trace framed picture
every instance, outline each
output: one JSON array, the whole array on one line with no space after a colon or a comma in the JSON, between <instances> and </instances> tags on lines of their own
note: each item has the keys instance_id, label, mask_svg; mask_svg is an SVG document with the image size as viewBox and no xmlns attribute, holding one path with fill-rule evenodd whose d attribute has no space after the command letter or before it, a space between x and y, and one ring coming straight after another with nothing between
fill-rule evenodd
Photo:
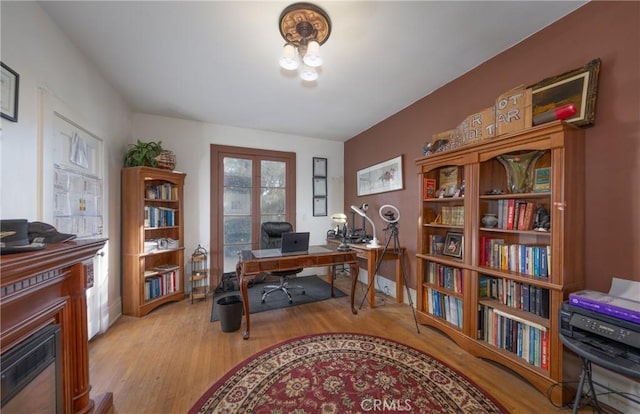
<instances>
[{"instance_id":1,"label":"framed picture","mask_svg":"<svg viewBox=\"0 0 640 414\"><path fill-rule=\"evenodd\" d=\"M313 157L313 176L316 177L327 177L327 159L325 158Z\"/></svg>"},{"instance_id":2,"label":"framed picture","mask_svg":"<svg viewBox=\"0 0 640 414\"><path fill-rule=\"evenodd\" d=\"M444 242L443 251L441 254L458 258L462 258L463 242L463 233L447 232L446 237Z\"/></svg>"},{"instance_id":3,"label":"framed picture","mask_svg":"<svg viewBox=\"0 0 640 414\"><path fill-rule=\"evenodd\" d=\"M327 216L327 198L325 197L314 197L313 200L313 216Z\"/></svg>"},{"instance_id":4,"label":"framed picture","mask_svg":"<svg viewBox=\"0 0 640 414\"><path fill-rule=\"evenodd\" d=\"M10 121L17 122L18 112L19 75L14 71L2 62L0 62L1 68L1 116Z\"/></svg>"},{"instance_id":5,"label":"framed picture","mask_svg":"<svg viewBox=\"0 0 640 414\"><path fill-rule=\"evenodd\" d=\"M534 178L533 192L549 192L551 188L550 187L551 167L541 168L535 169Z\"/></svg>"},{"instance_id":6,"label":"framed picture","mask_svg":"<svg viewBox=\"0 0 640 414\"><path fill-rule=\"evenodd\" d=\"M454 166L450 167L440 168L439 187L439 193L446 197L453 197L459 188L459 166Z\"/></svg>"},{"instance_id":7,"label":"framed picture","mask_svg":"<svg viewBox=\"0 0 640 414\"><path fill-rule=\"evenodd\" d=\"M321 197L326 197L327 195L327 179L322 177L314 177L313 180L313 196L316 197L323 196Z\"/></svg>"},{"instance_id":8,"label":"framed picture","mask_svg":"<svg viewBox=\"0 0 640 414\"><path fill-rule=\"evenodd\" d=\"M594 59L583 67L565 73L560 75L545 79L531 87L532 91L532 117L567 104L574 104L577 110L576 114L565 121L578 126L592 126L595 120L595 111L598 83L598 79L601 63L601 59Z\"/></svg>"},{"instance_id":9,"label":"framed picture","mask_svg":"<svg viewBox=\"0 0 640 414\"><path fill-rule=\"evenodd\" d=\"M361 196L390 191L399 190L403 188L402 160L402 155L394 158L357 171L357 196Z\"/></svg>"}]
</instances>

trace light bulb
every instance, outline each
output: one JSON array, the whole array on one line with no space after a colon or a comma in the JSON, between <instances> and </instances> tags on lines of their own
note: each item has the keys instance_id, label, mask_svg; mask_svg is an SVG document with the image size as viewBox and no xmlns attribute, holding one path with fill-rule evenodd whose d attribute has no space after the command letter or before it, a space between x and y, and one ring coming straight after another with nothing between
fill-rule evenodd
<instances>
[{"instance_id":1,"label":"light bulb","mask_svg":"<svg viewBox=\"0 0 640 414\"><path fill-rule=\"evenodd\" d=\"M318 42L313 40L308 43L306 52L303 58L303 62L307 65L311 67L317 67L321 66L323 62L320 53L320 46Z\"/></svg>"},{"instance_id":2,"label":"light bulb","mask_svg":"<svg viewBox=\"0 0 640 414\"><path fill-rule=\"evenodd\" d=\"M318 74L316 70L312 67L306 66L308 65L303 65L300 74L300 76L303 80L308 82L317 80L318 78Z\"/></svg>"},{"instance_id":3,"label":"light bulb","mask_svg":"<svg viewBox=\"0 0 640 414\"><path fill-rule=\"evenodd\" d=\"M289 70L295 70L299 67L299 62L296 54L296 50L293 44L288 43L284 47L283 53L279 61L280 66L284 69Z\"/></svg>"}]
</instances>

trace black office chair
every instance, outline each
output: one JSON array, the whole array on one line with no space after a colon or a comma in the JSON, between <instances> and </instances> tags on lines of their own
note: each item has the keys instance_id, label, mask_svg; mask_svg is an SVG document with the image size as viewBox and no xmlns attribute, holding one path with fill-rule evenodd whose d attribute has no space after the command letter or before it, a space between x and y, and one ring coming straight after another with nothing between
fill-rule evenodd
<instances>
[{"instance_id":1,"label":"black office chair","mask_svg":"<svg viewBox=\"0 0 640 414\"><path fill-rule=\"evenodd\" d=\"M261 238L260 245L261 249L265 249L280 248L282 241L282 234L294 231L291 223L285 222L264 222L261 227ZM294 303L288 289L303 289L301 294L305 294L304 288L299 285L290 286L286 278L296 275L301 272L304 268L298 268L291 270L270 272L269 274L280 278L280 285L268 285L263 287L263 292L261 302L265 303L266 298L270 293L281 290L288 296L289 303Z\"/></svg>"}]
</instances>

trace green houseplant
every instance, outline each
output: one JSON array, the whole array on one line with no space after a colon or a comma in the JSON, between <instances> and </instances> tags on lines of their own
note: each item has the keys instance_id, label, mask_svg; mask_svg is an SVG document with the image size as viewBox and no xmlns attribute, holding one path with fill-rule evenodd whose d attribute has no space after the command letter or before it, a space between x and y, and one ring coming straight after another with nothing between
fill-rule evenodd
<instances>
[{"instance_id":1,"label":"green houseplant","mask_svg":"<svg viewBox=\"0 0 640 414\"><path fill-rule=\"evenodd\" d=\"M139 140L134 144L130 144L124 158L124 167L146 166L157 167L157 162L156 157L158 157L163 150L161 143L161 141L155 142L154 141L148 142L142 142Z\"/></svg>"}]
</instances>

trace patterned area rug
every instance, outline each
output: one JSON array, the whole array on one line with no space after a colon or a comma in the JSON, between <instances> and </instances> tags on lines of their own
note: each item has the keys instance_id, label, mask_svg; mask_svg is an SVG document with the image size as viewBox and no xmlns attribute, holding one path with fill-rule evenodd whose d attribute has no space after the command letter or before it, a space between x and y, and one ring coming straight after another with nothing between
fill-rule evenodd
<instances>
[{"instance_id":1,"label":"patterned area rug","mask_svg":"<svg viewBox=\"0 0 640 414\"><path fill-rule=\"evenodd\" d=\"M334 333L307 336L286 341L260 352L233 369L213 385L188 413L293 413L297 414L338 413L342 414L379 412L394 413L502 413L507 411L464 376L441 362L415 349L384 338L350 333Z\"/></svg>"}]
</instances>

